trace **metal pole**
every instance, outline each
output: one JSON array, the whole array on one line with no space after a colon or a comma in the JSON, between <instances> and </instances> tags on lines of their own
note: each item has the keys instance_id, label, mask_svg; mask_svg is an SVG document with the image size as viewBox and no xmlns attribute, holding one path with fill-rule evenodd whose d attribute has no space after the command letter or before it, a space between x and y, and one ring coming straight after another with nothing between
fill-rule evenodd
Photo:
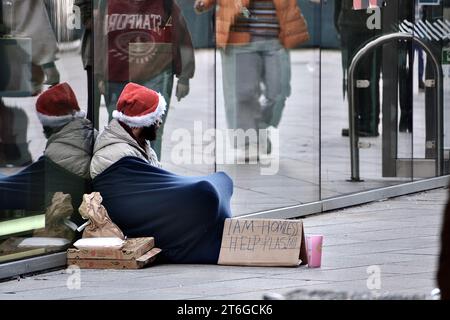
<instances>
[{"instance_id":1,"label":"metal pole","mask_svg":"<svg viewBox=\"0 0 450 320\"><path fill-rule=\"evenodd\" d=\"M436 155L436 176L443 175L443 169L443 110L442 108L443 104L441 92L442 86L442 77L443 79L442 69L438 60L433 53L429 46L420 39L415 37L411 34L403 33L399 32L381 36L368 43L356 53L350 65L348 73L349 120L349 128L351 159L351 180L356 182L360 181L359 155L358 136L356 132L355 105L355 87L356 83L354 75L360 61L365 55L374 49L389 42L399 40L406 40L415 42L424 49L433 62L436 80L435 86L437 94L437 113L436 118L437 122Z\"/></svg>"},{"instance_id":2,"label":"metal pole","mask_svg":"<svg viewBox=\"0 0 450 320\"><path fill-rule=\"evenodd\" d=\"M435 75L436 81L435 86L436 90L436 108L437 106L436 119L436 176L440 176L444 174L444 166L443 147L444 149L443 140L443 97L442 92L443 76L443 72L439 61L432 51L431 48L420 39L418 38L413 38L413 40L421 46L427 53L428 57L430 57L435 67Z\"/></svg>"}]
</instances>

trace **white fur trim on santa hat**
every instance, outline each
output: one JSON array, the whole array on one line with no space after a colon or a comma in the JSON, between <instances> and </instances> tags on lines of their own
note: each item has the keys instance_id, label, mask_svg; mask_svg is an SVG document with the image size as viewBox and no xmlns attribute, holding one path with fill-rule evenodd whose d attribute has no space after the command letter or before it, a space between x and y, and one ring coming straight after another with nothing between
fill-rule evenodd
<instances>
[{"instance_id":1,"label":"white fur trim on santa hat","mask_svg":"<svg viewBox=\"0 0 450 320\"><path fill-rule=\"evenodd\" d=\"M50 116L37 112L38 117L40 121L43 126L52 127L59 127L63 126L72 120L76 118L84 118L86 115L85 111L82 110L73 114L72 114L61 116Z\"/></svg>"},{"instance_id":2,"label":"white fur trim on santa hat","mask_svg":"<svg viewBox=\"0 0 450 320\"><path fill-rule=\"evenodd\" d=\"M159 102L157 107L155 111L146 115L142 116L128 116L116 110L114 110L112 115L114 119L116 119L126 124L131 128L136 128L149 127L154 124L155 124L157 120L162 118L166 110L166 102L164 98L161 94L157 93L159 98Z\"/></svg>"}]
</instances>

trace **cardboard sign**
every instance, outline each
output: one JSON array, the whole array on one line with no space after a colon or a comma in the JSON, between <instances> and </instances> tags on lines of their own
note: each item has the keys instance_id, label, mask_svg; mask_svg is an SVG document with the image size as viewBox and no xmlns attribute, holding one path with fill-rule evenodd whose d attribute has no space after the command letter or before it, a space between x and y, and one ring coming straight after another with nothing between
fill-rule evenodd
<instances>
[{"instance_id":1,"label":"cardboard sign","mask_svg":"<svg viewBox=\"0 0 450 320\"><path fill-rule=\"evenodd\" d=\"M154 237L149 237L147 238L140 238L128 239L122 249L110 249L106 248L102 249L68 249L67 254L67 259L92 259L127 260L134 260L140 257L154 247Z\"/></svg>"},{"instance_id":2,"label":"cardboard sign","mask_svg":"<svg viewBox=\"0 0 450 320\"><path fill-rule=\"evenodd\" d=\"M307 264L307 255L304 235L303 224L301 220L283 220L261 219L227 219L225 222L218 265L264 266L295 266Z\"/></svg>"}]
</instances>

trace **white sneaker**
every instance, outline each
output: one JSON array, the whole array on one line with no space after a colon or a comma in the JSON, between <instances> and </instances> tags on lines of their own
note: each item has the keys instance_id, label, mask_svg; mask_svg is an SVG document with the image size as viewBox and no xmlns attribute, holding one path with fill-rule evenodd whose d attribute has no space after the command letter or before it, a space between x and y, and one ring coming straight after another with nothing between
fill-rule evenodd
<instances>
[{"instance_id":1,"label":"white sneaker","mask_svg":"<svg viewBox=\"0 0 450 320\"><path fill-rule=\"evenodd\" d=\"M60 83L60 76L59 71L55 68L57 67L53 67L49 68L45 68L43 69L45 74L46 79L44 83L45 85L49 85L52 86Z\"/></svg>"},{"instance_id":2,"label":"white sneaker","mask_svg":"<svg viewBox=\"0 0 450 320\"><path fill-rule=\"evenodd\" d=\"M266 139L260 139L258 147L259 147L258 152L258 154L263 155L270 155L272 152L272 144L270 139L270 135L266 137L268 138Z\"/></svg>"},{"instance_id":3,"label":"white sneaker","mask_svg":"<svg viewBox=\"0 0 450 320\"><path fill-rule=\"evenodd\" d=\"M238 164L257 164L258 162L258 150L257 145L253 145L251 146L247 146L244 148L238 148L234 149L235 155L235 163Z\"/></svg>"},{"instance_id":4,"label":"white sneaker","mask_svg":"<svg viewBox=\"0 0 450 320\"><path fill-rule=\"evenodd\" d=\"M275 128L274 129L271 125L270 127L266 128L266 134L260 135L258 135L258 144L259 150L258 148L258 153L264 155L270 155L272 152L272 146L271 137L273 137L273 131Z\"/></svg>"}]
</instances>

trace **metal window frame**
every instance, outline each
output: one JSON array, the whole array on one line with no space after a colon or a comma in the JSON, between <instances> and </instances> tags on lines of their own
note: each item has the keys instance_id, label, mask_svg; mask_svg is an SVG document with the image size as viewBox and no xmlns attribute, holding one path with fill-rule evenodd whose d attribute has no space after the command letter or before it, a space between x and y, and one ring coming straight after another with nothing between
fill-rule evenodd
<instances>
[{"instance_id":1,"label":"metal window frame","mask_svg":"<svg viewBox=\"0 0 450 320\"><path fill-rule=\"evenodd\" d=\"M437 111L436 116L436 176L440 176L444 174L443 125L443 106L442 87L443 75L442 68L437 58L433 53L431 48L423 41L412 34L399 32L381 36L369 42L356 53L350 65L348 73L348 86L349 118L350 151L351 165L351 181L360 182L359 153L359 141L357 133L357 129L355 101L355 90L356 84L355 73L360 62L366 55L375 49L383 45L394 41L403 40L410 41L416 43L426 52L434 67Z\"/></svg>"},{"instance_id":2,"label":"metal window frame","mask_svg":"<svg viewBox=\"0 0 450 320\"><path fill-rule=\"evenodd\" d=\"M66 266L67 260L66 256L66 252L60 252L26 259L22 260L16 261L0 264L0 279L7 279L22 275L30 274L47 270L58 268L62 268Z\"/></svg>"},{"instance_id":3,"label":"metal window frame","mask_svg":"<svg viewBox=\"0 0 450 320\"><path fill-rule=\"evenodd\" d=\"M278 209L270 210L257 213L240 216L238 218L270 218L279 219L299 218L353 206L365 204L372 202L419 192L446 187L450 185L450 175L444 176L386 187L335 197L315 202Z\"/></svg>"}]
</instances>

